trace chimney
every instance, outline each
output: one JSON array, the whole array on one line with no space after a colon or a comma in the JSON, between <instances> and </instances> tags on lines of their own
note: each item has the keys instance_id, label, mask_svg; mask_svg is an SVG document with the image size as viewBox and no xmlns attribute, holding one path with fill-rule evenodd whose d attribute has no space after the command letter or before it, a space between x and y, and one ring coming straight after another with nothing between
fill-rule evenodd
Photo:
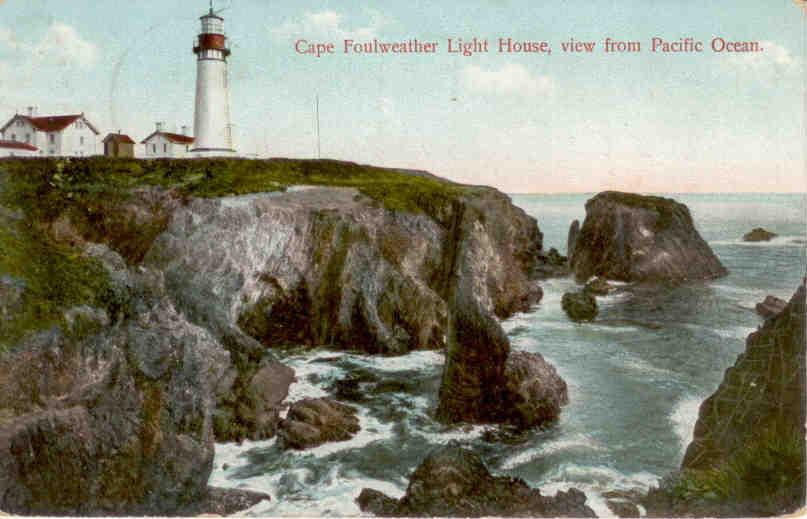
<instances>
[{"instance_id":1,"label":"chimney","mask_svg":"<svg viewBox=\"0 0 807 519\"><path fill-rule=\"evenodd\" d=\"M27 116L29 117L33 117L35 114L36 110L34 106L28 106L27 109Z\"/></svg>"},{"instance_id":2,"label":"chimney","mask_svg":"<svg viewBox=\"0 0 807 519\"><path fill-rule=\"evenodd\" d=\"M189 126L185 125L183 125L181 129L181 134L185 136L188 136L189 134Z\"/></svg>"},{"instance_id":3,"label":"chimney","mask_svg":"<svg viewBox=\"0 0 807 519\"><path fill-rule=\"evenodd\" d=\"M158 132L162 132L164 127L164 123L162 122L157 122L156 125L156 131Z\"/></svg>"}]
</instances>

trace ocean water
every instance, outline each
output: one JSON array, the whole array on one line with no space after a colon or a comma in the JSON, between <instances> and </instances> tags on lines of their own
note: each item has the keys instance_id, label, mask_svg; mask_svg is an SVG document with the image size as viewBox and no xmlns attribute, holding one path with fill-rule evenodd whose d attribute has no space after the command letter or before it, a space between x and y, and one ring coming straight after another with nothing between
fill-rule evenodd
<instances>
[{"instance_id":1,"label":"ocean water","mask_svg":"<svg viewBox=\"0 0 807 519\"><path fill-rule=\"evenodd\" d=\"M548 495L573 486L586 492L589 504L599 516L612 516L600 493L609 490L645 490L680 465L701 401L718 387L725 369L733 364L748 334L762 323L752 308L769 293L788 300L807 269L807 203L804 195L720 195L668 195L688 205L699 230L731 274L715 281L692 284L667 291L634 290L600 299L600 314L594 324L574 324L567 319L560 306L561 295L575 284L569 278L544 281L545 298L528 313L519 314L503 322L514 349L539 352L554 364L569 386L570 402L554 427L531 432L521 445L499 444L484 442L482 426L446 428L432 419L444 358L439 352L418 352L393 359L319 350L287 352L282 358L298 375L288 400L329 395L332 382L360 369L384 383L384 388L367 394L358 405L362 431L353 439L301 452L282 452L273 441L218 444L210 485L252 489L269 493L272 498L241 514L249 516L361 516L354 500L365 486L399 497L405 492L409 475L434 446L458 439L479 453L494 473L519 476ZM565 253L567 228L573 219L584 220L586 195L514 195L514 202L539 221L546 248L554 246ZM760 225L781 235L768 244L744 244L740 236Z\"/></svg>"}]
</instances>

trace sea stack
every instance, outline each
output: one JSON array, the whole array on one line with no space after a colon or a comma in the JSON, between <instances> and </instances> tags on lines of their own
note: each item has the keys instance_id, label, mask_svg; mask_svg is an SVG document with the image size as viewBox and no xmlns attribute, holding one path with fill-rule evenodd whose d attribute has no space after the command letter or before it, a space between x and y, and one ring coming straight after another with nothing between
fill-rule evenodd
<instances>
[{"instance_id":1,"label":"sea stack","mask_svg":"<svg viewBox=\"0 0 807 519\"><path fill-rule=\"evenodd\" d=\"M727 271L696 229L689 211L686 206L671 199L618 192L602 192L586 202L586 217L571 255L571 267L578 281L584 282L593 276L622 281L679 282L717 278L726 275Z\"/></svg>"}]
</instances>

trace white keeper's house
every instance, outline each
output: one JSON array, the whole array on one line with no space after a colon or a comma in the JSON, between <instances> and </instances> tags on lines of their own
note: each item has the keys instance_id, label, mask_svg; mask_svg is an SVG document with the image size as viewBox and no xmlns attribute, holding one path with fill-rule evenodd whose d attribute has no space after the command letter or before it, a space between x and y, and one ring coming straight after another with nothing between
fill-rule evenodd
<instances>
[{"instance_id":1,"label":"white keeper's house","mask_svg":"<svg viewBox=\"0 0 807 519\"><path fill-rule=\"evenodd\" d=\"M84 114L39 116L35 115L34 110L30 107L27 115L16 114L4 125L0 129L0 140L20 143L37 148L36 156L51 156L72 157L91 156L97 154L99 132L93 124L88 121Z\"/></svg>"},{"instance_id":2,"label":"white keeper's house","mask_svg":"<svg viewBox=\"0 0 807 519\"><path fill-rule=\"evenodd\" d=\"M21 142L0 140L0 158L5 157L34 157L38 155L38 148L32 145Z\"/></svg>"},{"instance_id":3,"label":"white keeper's house","mask_svg":"<svg viewBox=\"0 0 807 519\"><path fill-rule=\"evenodd\" d=\"M164 123L157 123L155 131L141 142L144 146L144 158L184 158L193 155L190 153L195 141L194 137L187 135L188 131L188 127L183 125L181 134L168 132L164 131Z\"/></svg>"}]
</instances>

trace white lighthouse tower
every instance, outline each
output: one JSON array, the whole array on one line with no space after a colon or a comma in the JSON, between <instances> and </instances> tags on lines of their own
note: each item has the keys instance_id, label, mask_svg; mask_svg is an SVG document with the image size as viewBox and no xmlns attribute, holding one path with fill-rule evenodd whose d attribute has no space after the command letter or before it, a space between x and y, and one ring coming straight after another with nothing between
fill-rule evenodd
<instances>
[{"instance_id":1,"label":"white lighthouse tower","mask_svg":"<svg viewBox=\"0 0 807 519\"><path fill-rule=\"evenodd\" d=\"M212 0L209 13L201 17L202 30L198 36L193 50L197 57L197 73L194 130L195 137L194 148L190 151L203 156L227 156L235 153L232 140L229 100L228 59L231 52L227 45L227 40L223 27L224 19L213 11Z\"/></svg>"}]
</instances>

